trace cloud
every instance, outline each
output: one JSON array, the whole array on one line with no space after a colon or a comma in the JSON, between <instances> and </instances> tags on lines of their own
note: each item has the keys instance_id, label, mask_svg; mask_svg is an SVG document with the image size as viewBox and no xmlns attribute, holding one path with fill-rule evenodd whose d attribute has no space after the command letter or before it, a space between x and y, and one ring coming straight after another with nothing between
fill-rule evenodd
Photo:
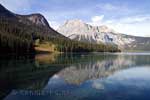
<instances>
[{"instance_id":1,"label":"cloud","mask_svg":"<svg viewBox=\"0 0 150 100\"><path fill-rule=\"evenodd\" d=\"M150 21L150 16L148 15L149 16L145 16L141 15L143 16L139 15L141 16L136 16L126 17L119 20L117 20L123 23L138 23L148 21Z\"/></svg>"},{"instance_id":2,"label":"cloud","mask_svg":"<svg viewBox=\"0 0 150 100\"><path fill-rule=\"evenodd\" d=\"M123 15L127 15L139 12L140 12L142 11L138 9L140 8L134 8L125 3L115 3L117 4L113 3L100 3L102 4L97 4L96 6L98 10L108 15L114 16Z\"/></svg>"},{"instance_id":3,"label":"cloud","mask_svg":"<svg viewBox=\"0 0 150 100\"><path fill-rule=\"evenodd\" d=\"M109 11L116 11L114 10L121 11L128 11L129 9L129 7L128 6L124 4L119 4L121 5L117 4L105 3L101 3L103 4L100 4L96 7L98 7L102 10ZM130 8L130 10L131 10L131 9Z\"/></svg>"},{"instance_id":4,"label":"cloud","mask_svg":"<svg viewBox=\"0 0 150 100\"><path fill-rule=\"evenodd\" d=\"M27 11L27 9L30 9L31 5L31 0L20 0L22 1L16 0L0 0L0 3L6 7L7 8L14 12L20 12Z\"/></svg>"},{"instance_id":5,"label":"cloud","mask_svg":"<svg viewBox=\"0 0 150 100\"><path fill-rule=\"evenodd\" d=\"M118 9L119 8L121 7L113 5L112 4L106 3L107 4L100 5L100 7L101 9L109 11Z\"/></svg>"},{"instance_id":6,"label":"cloud","mask_svg":"<svg viewBox=\"0 0 150 100\"><path fill-rule=\"evenodd\" d=\"M150 22L150 15L143 15L133 16L123 17L116 19L110 19L104 20L104 15L99 15L101 16L95 16L91 17L91 21L87 23L95 26L98 26L105 25L111 28L120 33L129 34L129 35L142 36L148 36L146 35L150 34L150 28L149 30Z\"/></svg>"},{"instance_id":7,"label":"cloud","mask_svg":"<svg viewBox=\"0 0 150 100\"><path fill-rule=\"evenodd\" d=\"M95 16L91 17L91 22L88 23L94 26L96 26L101 24L104 18L104 15L99 15L101 16Z\"/></svg>"},{"instance_id":8,"label":"cloud","mask_svg":"<svg viewBox=\"0 0 150 100\"><path fill-rule=\"evenodd\" d=\"M99 90L104 89L105 88L103 84L102 83L102 82L96 80L92 82L92 88Z\"/></svg>"},{"instance_id":9,"label":"cloud","mask_svg":"<svg viewBox=\"0 0 150 100\"><path fill-rule=\"evenodd\" d=\"M104 22L103 24L105 24L110 27L121 33L130 34L128 35L143 36L147 36L145 35L150 34L150 28L149 30L150 22L150 15L144 15L146 16L141 15L143 16L139 15L141 16L133 16L117 19L109 20Z\"/></svg>"},{"instance_id":10,"label":"cloud","mask_svg":"<svg viewBox=\"0 0 150 100\"><path fill-rule=\"evenodd\" d=\"M102 16L95 16L90 19L94 22L97 22L103 20L104 16L105 15L100 15Z\"/></svg>"},{"instance_id":11,"label":"cloud","mask_svg":"<svg viewBox=\"0 0 150 100\"><path fill-rule=\"evenodd\" d=\"M61 24L55 21L48 21L51 27L55 29L56 31L60 25Z\"/></svg>"}]
</instances>

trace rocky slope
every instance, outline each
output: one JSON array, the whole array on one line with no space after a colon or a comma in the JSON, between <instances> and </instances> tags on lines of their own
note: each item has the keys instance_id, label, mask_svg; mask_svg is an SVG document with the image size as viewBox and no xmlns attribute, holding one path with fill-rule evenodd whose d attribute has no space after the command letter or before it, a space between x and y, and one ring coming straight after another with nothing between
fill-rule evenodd
<instances>
[{"instance_id":1,"label":"rocky slope","mask_svg":"<svg viewBox=\"0 0 150 100\"><path fill-rule=\"evenodd\" d=\"M44 26L48 28L50 28L49 24L43 15L37 13L37 14L24 15L20 15L16 16L21 20L19 21L25 22L23 21L27 20L39 26Z\"/></svg>"},{"instance_id":2,"label":"rocky slope","mask_svg":"<svg viewBox=\"0 0 150 100\"><path fill-rule=\"evenodd\" d=\"M150 47L150 38L146 37L140 37L127 35L115 32L114 30L109 28L106 26L92 26L83 22L84 21L79 20L75 19L77 20L72 20L68 21L63 25L59 27L57 31L61 33L65 36L70 38L71 39L86 42L95 43L99 44L100 43L110 44L114 44L118 45L120 49L125 50L150 50L149 45Z\"/></svg>"}]
</instances>

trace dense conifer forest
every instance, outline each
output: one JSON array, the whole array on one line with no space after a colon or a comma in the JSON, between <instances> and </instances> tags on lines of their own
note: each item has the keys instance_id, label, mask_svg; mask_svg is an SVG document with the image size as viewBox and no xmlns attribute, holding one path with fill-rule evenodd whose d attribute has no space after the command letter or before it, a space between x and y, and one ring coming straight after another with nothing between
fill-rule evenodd
<instances>
[{"instance_id":1,"label":"dense conifer forest","mask_svg":"<svg viewBox=\"0 0 150 100\"><path fill-rule=\"evenodd\" d=\"M47 42L54 45L54 51L63 52L95 52L93 51L102 52L114 52L118 51L118 50L117 46L108 45L100 44L90 44L82 42L73 41L69 39L59 35L57 35L57 32L53 31L53 33L47 28L46 28L32 24L28 24L28 25L18 21L19 20L13 20L15 19L1 17L0 20L0 52L3 53L16 53L20 54L27 53L34 53L35 51L34 46L35 48L35 42L38 38L39 40L39 42L37 46L41 44L42 43ZM50 44L49 46L51 46Z\"/></svg>"}]
</instances>

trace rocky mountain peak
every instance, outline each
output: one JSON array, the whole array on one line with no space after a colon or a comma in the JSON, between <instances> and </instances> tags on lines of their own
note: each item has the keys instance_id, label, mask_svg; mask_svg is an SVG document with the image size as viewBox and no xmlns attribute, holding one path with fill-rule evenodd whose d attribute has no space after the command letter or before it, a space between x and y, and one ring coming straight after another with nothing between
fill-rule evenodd
<instances>
[{"instance_id":1,"label":"rocky mountain peak","mask_svg":"<svg viewBox=\"0 0 150 100\"><path fill-rule=\"evenodd\" d=\"M65 22L65 24L59 27L57 31L68 37L69 36L73 34L77 34L88 35L93 35L95 33L108 32L106 33L110 32L108 33L112 32L116 32L115 31L106 26L93 26L89 24L85 23L81 20L77 19L73 20L70 20Z\"/></svg>"},{"instance_id":2,"label":"rocky mountain peak","mask_svg":"<svg viewBox=\"0 0 150 100\"><path fill-rule=\"evenodd\" d=\"M71 28L82 27L83 28L85 24L84 23L83 21L78 19L73 19L75 20L67 20L64 25L66 27L73 27Z\"/></svg>"},{"instance_id":3,"label":"rocky mountain peak","mask_svg":"<svg viewBox=\"0 0 150 100\"><path fill-rule=\"evenodd\" d=\"M40 28L41 35L42 34L48 34L52 36L52 37L56 37L59 36L57 37L67 38L57 32L53 29L50 27L48 22L43 15L42 15L38 13L27 15L22 15L14 13L10 11L2 5L0 3L0 18L4 18L2 19L6 20L10 19L8 20L12 21L17 24L21 24L21 23L25 26L29 26L27 25L33 26L32 28L36 27L35 28L35 29Z\"/></svg>"},{"instance_id":4,"label":"rocky mountain peak","mask_svg":"<svg viewBox=\"0 0 150 100\"><path fill-rule=\"evenodd\" d=\"M72 20L68 20L64 23L67 24L84 24L84 22L82 20L78 19L74 19Z\"/></svg>"},{"instance_id":5,"label":"rocky mountain peak","mask_svg":"<svg viewBox=\"0 0 150 100\"><path fill-rule=\"evenodd\" d=\"M4 6L0 4L0 17L5 17L13 19L18 19L19 21L24 23L28 23L28 21L32 22L34 24L47 27L50 28L49 24L43 15L39 14L39 13L27 15L20 15L13 13L5 8Z\"/></svg>"},{"instance_id":6,"label":"rocky mountain peak","mask_svg":"<svg viewBox=\"0 0 150 100\"><path fill-rule=\"evenodd\" d=\"M37 25L41 25L45 26L49 28L50 27L49 24L43 15L36 13L38 14L32 14L27 16L27 19L31 21L32 22Z\"/></svg>"},{"instance_id":7,"label":"rocky mountain peak","mask_svg":"<svg viewBox=\"0 0 150 100\"><path fill-rule=\"evenodd\" d=\"M19 16L22 22L22 19L26 19L35 24L40 26L44 26L48 28L50 28L49 24L43 15L42 15L38 13L34 14L26 15L19 15Z\"/></svg>"},{"instance_id":8,"label":"rocky mountain peak","mask_svg":"<svg viewBox=\"0 0 150 100\"><path fill-rule=\"evenodd\" d=\"M80 20L70 20L72 21L67 21L64 25L60 26L57 31L61 33L67 37L71 39L84 42L97 43L115 44L117 44L119 46L125 45L133 42L134 40L134 38L127 38L129 39L122 37L124 36L120 34L120 35L112 29L104 25L100 26L93 26L89 24L87 24Z\"/></svg>"}]
</instances>

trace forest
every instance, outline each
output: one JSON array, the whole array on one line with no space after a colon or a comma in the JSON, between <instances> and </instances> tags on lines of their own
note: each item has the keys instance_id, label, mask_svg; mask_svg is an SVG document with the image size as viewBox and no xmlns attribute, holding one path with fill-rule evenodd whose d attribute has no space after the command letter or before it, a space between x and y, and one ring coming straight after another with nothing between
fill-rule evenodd
<instances>
[{"instance_id":1,"label":"forest","mask_svg":"<svg viewBox=\"0 0 150 100\"><path fill-rule=\"evenodd\" d=\"M73 40L71 40L63 36L62 36L56 32L49 29L43 26L39 26L32 23L28 24L21 22L19 22L19 20L10 18L0 17L0 52L1 54L8 53L22 54L31 53L36 53L36 51L35 47L41 46L39 45L46 42L47 44L48 42L48 46L44 48L51 48L52 44L53 46L53 52L57 51L58 52L115 52L120 51L116 45L106 45L102 43L100 44L93 44L75 41ZM35 46L35 42L38 40L39 40L37 44Z\"/></svg>"}]
</instances>

